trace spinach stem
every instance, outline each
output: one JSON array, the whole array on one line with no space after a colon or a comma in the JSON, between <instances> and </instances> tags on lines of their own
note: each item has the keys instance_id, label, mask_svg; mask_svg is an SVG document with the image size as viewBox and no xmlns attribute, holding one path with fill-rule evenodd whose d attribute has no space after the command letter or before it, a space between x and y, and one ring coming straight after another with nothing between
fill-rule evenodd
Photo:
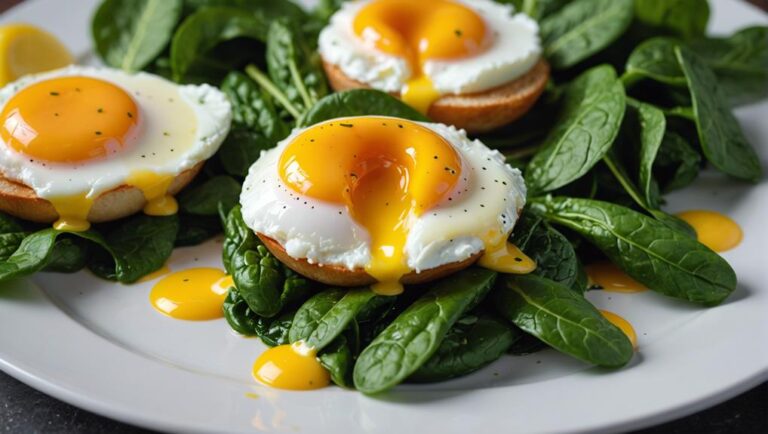
<instances>
[{"instance_id":1,"label":"spinach stem","mask_svg":"<svg viewBox=\"0 0 768 434\"><path fill-rule=\"evenodd\" d=\"M301 116L301 112L293 105L285 94L278 88L275 85L263 72L253 65L248 65L245 70L248 75L255 81L266 91L276 99L297 121Z\"/></svg>"},{"instance_id":2,"label":"spinach stem","mask_svg":"<svg viewBox=\"0 0 768 434\"><path fill-rule=\"evenodd\" d=\"M625 190L636 203L647 212L651 212L650 208L643 198L641 198L635 186L626 177L624 173L620 170L615 161L613 161L612 157L606 154L603 158L603 161Z\"/></svg>"},{"instance_id":3,"label":"spinach stem","mask_svg":"<svg viewBox=\"0 0 768 434\"><path fill-rule=\"evenodd\" d=\"M675 107L664 110L664 114L670 116L680 117L688 120L695 121L696 117L693 111L693 107Z\"/></svg>"},{"instance_id":4,"label":"spinach stem","mask_svg":"<svg viewBox=\"0 0 768 434\"><path fill-rule=\"evenodd\" d=\"M642 78L642 74L637 74L631 71L625 71L619 78L625 88L630 88L638 81Z\"/></svg>"},{"instance_id":5,"label":"spinach stem","mask_svg":"<svg viewBox=\"0 0 768 434\"><path fill-rule=\"evenodd\" d=\"M314 103L305 85L304 84L295 61L291 60L288 64L289 69L294 83L296 87L304 102L305 107L307 108L311 107Z\"/></svg>"}]
</instances>

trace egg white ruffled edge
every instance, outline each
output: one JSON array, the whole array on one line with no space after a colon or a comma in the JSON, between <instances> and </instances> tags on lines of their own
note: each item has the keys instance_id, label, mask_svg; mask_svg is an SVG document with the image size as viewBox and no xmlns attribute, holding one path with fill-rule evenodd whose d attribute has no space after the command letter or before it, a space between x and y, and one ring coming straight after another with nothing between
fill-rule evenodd
<instances>
[{"instance_id":1,"label":"egg white ruffled edge","mask_svg":"<svg viewBox=\"0 0 768 434\"><path fill-rule=\"evenodd\" d=\"M147 78L158 80L177 87L182 100L194 111L197 123L195 142L201 144L178 154L178 158L166 162L162 165L154 165L148 169L160 174L177 175L210 158L215 154L229 133L232 119L232 107L225 94L216 88L207 84L197 85L179 85L156 75L143 72L132 74L112 68L72 65L67 67L43 73L24 76L0 89L0 112L4 109L5 105L11 97L24 88L38 82L58 77L83 76L101 79L106 79L104 73L117 76ZM36 160L15 151L0 140L0 171L5 177L22 183L34 189L38 197L51 197L52 183L42 184L38 182L46 172L84 167L106 166L110 173L108 177L100 178L90 184L87 191L83 191L74 183L70 189L62 190L63 186L56 186L55 195L62 195L86 193L92 197L122 185L131 172L119 165L119 155L102 160L89 161L81 163L53 163Z\"/></svg>"},{"instance_id":2,"label":"egg white ruffled edge","mask_svg":"<svg viewBox=\"0 0 768 434\"><path fill-rule=\"evenodd\" d=\"M486 91L512 81L528 72L538 61L541 56L541 45L538 25L533 19L522 13L515 14L512 6L488 0L456 0L479 12L495 35L494 44L482 53L470 58L451 61L427 61L424 65L425 72L439 93L456 95ZM346 76L380 90L388 92L401 92L413 72L405 59L382 52L365 44L354 32L353 21L359 10L372 0L344 2L341 9L332 16L329 25L322 30L319 37L318 48L323 60L340 68Z\"/></svg>"},{"instance_id":3,"label":"egg white ruffled edge","mask_svg":"<svg viewBox=\"0 0 768 434\"><path fill-rule=\"evenodd\" d=\"M240 198L244 222L252 231L268 236L282 245L289 256L315 264L342 266L348 269L364 268L370 261L370 239L366 230L351 218L345 206L313 200L312 216L303 215L297 204L303 203L304 199L284 185L278 173L277 160L288 144L306 128L295 130L274 148L261 153L261 157L252 165L244 182ZM480 171L480 165L484 164L493 170L484 172L490 179L494 171L510 182L490 184L506 192L497 198L501 210L493 215L494 221L478 223L489 228L498 228L506 234L511 232L525 204L527 191L521 172L507 164L502 154L487 147L478 140L469 140L464 130L442 124L417 122L442 136L458 150L471 171ZM416 219L408 235L405 248L409 268L417 272L464 260L485 249L484 241L475 236L458 233L450 225L435 223L430 212ZM461 201L451 203L444 201L433 211L461 213L461 209L472 205ZM285 228L286 221L297 216L308 228ZM433 231L430 242L422 242L418 237L426 231Z\"/></svg>"}]
</instances>

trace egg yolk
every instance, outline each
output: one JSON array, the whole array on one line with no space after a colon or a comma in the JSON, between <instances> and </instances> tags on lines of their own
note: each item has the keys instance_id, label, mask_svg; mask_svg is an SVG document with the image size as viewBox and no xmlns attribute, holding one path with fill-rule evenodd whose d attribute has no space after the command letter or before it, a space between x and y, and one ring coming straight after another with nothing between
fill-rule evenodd
<instances>
[{"instance_id":1,"label":"egg yolk","mask_svg":"<svg viewBox=\"0 0 768 434\"><path fill-rule=\"evenodd\" d=\"M633 347L637 349L637 335L635 331L633 326L627 320L620 316L612 312L604 310L600 310L600 313L610 322L621 330L627 337L630 341Z\"/></svg>"},{"instance_id":2,"label":"egg yolk","mask_svg":"<svg viewBox=\"0 0 768 434\"><path fill-rule=\"evenodd\" d=\"M7 146L22 154L40 160L59 163L76 163L104 157L118 152L130 144L138 133L139 113L136 102L125 91L111 83L95 78L75 76L58 78L42 81L22 89L9 100L0 115L2 122L0 136Z\"/></svg>"},{"instance_id":3,"label":"egg yolk","mask_svg":"<svg viewBox=\"0 0 768 434\"><path fill-rule=\"evenodd\" d=\"M698 241L705 245L716 252L724 252L732 249L739 245L743 238L743 233L739 225L733 220L727 216L713 211L703 210L694 210L680 213L677 216L692 226L696 232Z\"/></svg>"},{"instance_id":4,"label":"egg yolk","mask_svg":"<svg viewBox=\"0 0 768 434\"><path fill-rule=\"evenodd\" d=\"M367 44L385 53L405 58L409 63L413 72L402 93L402 99L407 103L423 113L427 113L431 105L440 95L424 72L424 63L429 60L453 60L469 57L478 53L487 47L489 39L484 20L470 8L458 2L449 0L374 0L360 10L354 19L353 28L357 36Z\"/></svg>"},{"instance_id":5,"label":"egg yolk","mask_svg":"<svg viewBox=\"0 0 768 434\"><path fill-rule=\"evenodd\" d=\"M316 350L307 346L302 341L292 344L280 345L269 349L260 355L253 366L253 375L256 380L266 385L277 388L292 390L308 390L322 388L328 386L330 382L330 373L318 362Z\"/></svg>"},{"instance_id":6,"label":"egg yolk","mask_svg":"<svg viewBox=\"0 0 768 434\"><path fill-rule=\"evenodd\" d=\"M408 232L414 218L429 210L447 197L459 181L462 170L461 158L451 144L431 130L416 123L399 119L376 117L364 117L335 120L319 124L299 134L286 148L280 158L279 173L283 182L296 193L325 201L345 205L352 218L367 230L371 240L371 259L365 270L380 283L372 287L378 293L392 295L403 291L399 279L410 271L404 249Z\"/></svg>"},{"instance_id":7,"label":"egg yolk","mask_svg":"<svg viewBox=\"0 0 768 434\"><path fill-rule=\"evenodd\" d=\"M172 318L184 320L199 321L215 319L223 316L222 306L228 291L234 285L231 276L225 275L224 271L214 268L192 268L171 273L156 283L152 289L149 296L152 306L161 313Z\"/></svg>"},{"instance_id":8,"label":"egg yolk","mask_svg":"<svg viewBox=\"0 0 768 434\"><path fill-rule=\"evenodd\" d=\"M648 289L645 286L633 279L612 263L608 261L602 261L586 266L586 271L591 285L597 285L606 291L628 293L642 292Z\"/></svg>"},{"instance_id":9,"label":"egg yolk","mask_svg":"<svg viewBox=\"0 0 768 434\"><path fill-rule=\"evenodd\" d=\"M164 174L160 174L147 170L139 170L133 172L126 180L127 184L135 187L142 191L146 201L146 203L143 210L145 214L155 216L164 216L176 214L178 210L178 204L176 200L168 191L175 177L171 175Z\"/></svg>"},{"instance_id":10,"label":"egg yolk","mask_svg":"<svg viewBox=\"0 0 768 434\"><path fill-rule=\"evenodd\" d=\"M486 247L483 256L479 259L477 264L482 267L502 273L513 274L527 274L533 272L537 266L535 261L527 256L515 245L506 241L506 236L499 240L494 240L490 237L486 237L484 241Z\"/></svg>"}]
</instances>

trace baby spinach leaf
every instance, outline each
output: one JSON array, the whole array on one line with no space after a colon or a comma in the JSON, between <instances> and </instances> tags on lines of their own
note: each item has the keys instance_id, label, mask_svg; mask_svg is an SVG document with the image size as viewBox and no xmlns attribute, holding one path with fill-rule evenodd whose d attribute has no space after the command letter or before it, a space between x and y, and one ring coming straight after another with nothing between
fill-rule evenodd
<instances>
[{"instance_id":1,"label":"baby spinach leaf","mask_svg":"<svg viewBox=\"0 0 768 434\"><path fill-rule=\"evenodd\" d=\"M266 329L259 336L263 343L271 347L287 344L289 343L288 334L294 317L295 311L288 311L282 313L275 318L268 320Z\"/></svg>"},{"instance_id":2,"label":"baby spinach leaf","mask_svg":"<svg viewBox=\"0 0 768 434\"><path fill-rule=\"evenodd\" d=\"M85 267L89 258L90 245L85 239L68 236L61 236L57 238L43 271L69 273L77 272Z\"/></svg>"},{"instance_id":3,"label":"baby spinach leaf","mask_svg":"<svg viewBox=\"0 0 768 434\"><path fill-rule=\"evenodd\" d=\"M223 251L225 267L232 276L236 287L253 312L268 319L274 317L286 306L303 297L309 292L310 282L286 267L274 257L242 220L242 215L239 207L235 207L229 214L225 227L225 241Z\"/></svg>"},{"instance_id":4,"label":"baby spinach leaf","mask_svg":"<svg viewBox=\"0 0 768 434\"><path fill-rule=\"evenodd\" d=\"M634 279L651 289L663 294L708 306L720 304L736 288L736 277L734 271L724 259L694 239L636 211L611 203L593 200L558 197L534 200L532 206L549 220L577 232L597 247L614 263Z\"/></svg>"},{"instance_id":5,"label":"baby spinach leaf","mask_svg":"<svg viewBox=\"0 0 768 434\"><path fill-rule=\"evenodd\" d=\"M0 283L15 278L33 274L45 267L52 251L57 237L61 232L51 228L42 230L31 234L24 238L15 252L6 259L0 263Z\"/></svg>"},{"instance_id":6,"label":"baby spinach leaf","mask_svg":"<svg viewBox=\"0 0 768 434\"><path fill-rule=\"evenodd\" d=\"M287 0L271 0L267 1L259 0L184 0L186 9L191 12L208 7L222 7L237 8L263 15L267 22L278 19L287 17L295 20L299 22L306 17L306 13L299 6L292 2Z\"/></svg>"},{"instance_id":7,"label":"baby spinach leaf","mask_svg":"<svg viewBox=\"0 0 768 434\"><path fill-rule=\"evenodd\" d=\"M110 66L132 72L141 70L151 63L167 46L180 17L182 4L182 0L104 0L96 11L91 24L91 29L96 51L104 62Z\"/></svg>"},{"instance_id":8,"label":"baby spinach leaf","mask_svg":"<svg viewBox=\"0 0 768 434\"><path fill-rule=\"evenodd\" d=\"M717 79L714 74L699 57L686 48L676 47L676 55L688 81L693 105L693 109L702 149L708 160L719 170L736 178L756 182L763 176L759 158L745 137L738 122L730 110L725 96L717 84Z\"/></svg>"},{"instance_id":9,"label":"baby spinach leaf","mask_svg":"<svg viewBox=\"0 0 768 434\"><path fill-rule=\"evenodd\" d=\"M322 366L329 371L333 383L341 387L348 388L353 388L352 374L354 363L354 356L347 338L343 335L339 335L322 351L318 354L318 358Z\"/></svg>"},{"instance_id":10,"label":"baby spinach leaf","mask_svg":"<svg viewBox=\"0 0 768 434\"><path fill-rule=\"evenodd\" d=\"M368 115L374 115L398 117L418 121L429 121L426 117L401 101L384 92L370 89L356 89L334 93L324 97L305 114L300 122L300 126L307 126L327 120L342 117Z\"/></svg>"},{"instance_id":11,"label":"baby spinach leaf","mask_svg":"<svg viewBox=\"0 0 768 434\"><path fill-rule=\"evenodd\" d=\"M726 38L702 38L691 41L688 46L693 51L711 68L717 77L717 83L731 104L735 105L757 101L768 96L768 27L758 26L743 29Z\"/></svg>"},{"instance_id":12,"label":"baby spinach leaf","mask_svg":"<svg viewBox=\"0 0 768 434\"><path fill-rule=\"evenodd\" d=\"M486 366L501 357L522 334L517 329L513 329L506 323L495 316L485 313L481 313L472 321L464 323L460 320L449 330L435 353L415 372L407 380L417 382L431 382L442 381L469 374Z\"/></svg>"},{"instance_id":13,"label":"baby spinach leaf","mask_svg":"<svg viewBox=\"0 0 768 434\"><path fill-rule=\"evenodd\" d=\"M288 135L290 128L279 116L270 98L262 93L258 85L246 75L240 72L231 72L222 82L221 89L227 96L232 106L234 124L236 129L240 128L258 134L274 144ZM247 163L249 166L255 159Z\"/></svg>"},{"instance_id":14,"label":"baby spinach leaf","mask_svg":"<svg viewBox=\"0 0 768 434\"><path fill-rule=\"evenodd\" d=\"M159 269L166 263L172 252L179 227L177 215L160 217L137 214L137 215L97 228L103 235L93 231L76 233L72 234L94 242L102 248L95 251L89 263L89 268L100 277L125 283L132 283L144 276Z\"/></svg>"},{"instance_id":15,"label":"baby spinach leaf","mask_svg":"<svg viewBox=\"0 0 768 434\"><path fill-rule=\"evenodd\" d=\"M573 66L605 48L625 31L631 22L633 14L632 0L575 0L563 6L560 10L545 18L541 23L541 32L545 55L555 69L563 69Z\"/></svg>"},{"instance_id":16,"label":"baby spinach leaf","mask_svg":"<svg viewBox=\"0 0 768 434\"><path fill-rule=\"evenodd\" d=\"M319 56L311 51L302 35L294 30L295 23L285 20L276 20L270 25L267 43L266 57L268 73L274 84L278 86L290 101L303 112L316 103L318 99L326 95L328 91L325 75L320 64Z\"/></svg>"},{"instance_id":17,"label":"baby spinach leaf","mask_svg":"<svg viewBox=\"0 0 768 434\"><path fill-rule=\"evenodd\" d=\"M687 86L687 80L681 69L675 53L675 47L680 44L677 40L665 37L657 37L648 40L635 47L627 61L625 74L622 78L626 84L630 84L642 78L649 78L667 84L675 86Z\"/></svg>"},{"instance_id":18,"label":"baby spinach leaf","mask_svg":"<svg viewBox=\"0 0 768 434\"><path fill-rule=\"evenodd\" d=\"M566 286L572 286L577 276L579 266L578 259L571 243L559 232L546 223L542 218L537 216L529 211L525 211L516 224L510 241L536 262L537 267L534 273L553 280Z\"/></svg>"},{"instance_id":19,"label":"baby spinach leaf","mask_svg":"<svg viewBox=\"0 0 768 434\"><path fill-rule=\"evenodd\" d=\"M667 192L685 187L695 180L698 175L701 162L701 155L689 145L687 141L680 135L672 131L667 131L665 135L659 150L653 167L655 178L659 180L660 188L662 191Z\"/></svg>"},{"instance_id":20,"label":"baby spinach leaf","mask_svg":"<svg viewBox=\"0 0 768 434\"><path fill-rule=\"evenodd\" d=\"M270 149L274 147L276 142L266 138L262 134L245 129L237 127L232 129L223 143L217 154L224 168L227 173L236 176L245 177L251 165L260 157L261 151Z\"/></svg>"},{"instance_id":21,"label":"baby spinach leaf","mask_svg":"<svg viewBox=\"0 0 768 434\"><path fill-rule=\"evenodd\" d=\"M231 177L224 175L220 175L209 179L202 183L192 188L185 189L178 197L180 209L187 213L192 214L206 216L217 216L220 203L224 210L228 210L238 204L241 187L240 183Z\"/></svg>"},{"instance_id":22,"label":"baby spinach leaf","mask_svg":"<svg viewBox=\"0 0 768 434\"><path fill-rule=\"evenodd\" d=\"M634 123L630 127L630 137L636 138L639 142L639 165L638 172L639 186L645 198L646 202L650 207L658 208L658 194L654 188L653 171L653 165L665 134L666 128L666 119L662 111L655 107L629 98L628 103L628 114L627 119Z\"/></svg>"},{"instance_id":23,"label":"baby spinach leaf","mask_svg":"<svg viewBox=\"0 0 768 434\"><path fill-rule=\"evenodd\" d=\"M16 251L23 240L27 235L22 226L18 223L16 219L3 213L0 213L0 261L5 261Z\"/></svg>"},{"instance_id":24,"label":"baby spinach leaf","mask_svg":"<svg viewBox=\"0 0 768 434\"><path fill-rule=\"evenodd\" d=\"M619 133L625 107L625 99L624 88L618 80L612 67L603 65L588 70L573 81L565 92L564 108L560 119L545 140L542 147L527 166L526 179L531 194L538 194L559 188L583 176L597 163L608 150Z\"/></svg>"},{"instance_id":25,"label":"baby spinach leaf","mask_svg":"<svg viewBox=\"0 0 768 434\"><path fill-rule=\"evenodd\" d=\"M635 8L635 16L638 21L646 25L674 33L687 38L703 36L706 30L710 13L709 5L707 0L634 0Z\"/></svg>"},{"instance_id":26,"label":"baby spinach leaf","mask_svg":"<svg viewBox=\"0 0 768 434\"><path fill-rule=\"evenodd\" d=\"M224 316L230 327L238 333L245 336L259 336L265 333L268 326L268 320L254 313L248 306L236 287L231 287L223 304Z\"/></svg>"},{"instance_id":27,"label":"baby spinach leaf","mask_svg":"<svg viewBox=\"0 0 768 434\"><path fill-rule=\"evenodd\" d=\"M351 289L347 288L326 290L315 295L305 302L298 310L288 337L291 342L303 341L310 347L321 350L343 332L360 311L376 296L367 286L363 288Z\"/></svg>"},{"instance_id":28,"label":"baby spinach leaf","mask_svg":"<svg viewBox=\"0 0 768 434\"><path fill-rule=\"evenodd\" d=\"M534 336L523 332L516 326L512 325L517 332L521 334L520 338L514 342L508 350L508 353L517 356L532 354L548 348L546 344Z\"/></svg>"},{"instance_id":29,"label":"baby spinach leaf","mask_svg":"<svg viewBox=\"0 0 768 434\"><path fill-rule=\"evenodd\" d=\"M174 80L179 81L183 80L194 63L220 43L238 38L249 38L265 42L268 23L261 15L235 8L219 7L211 8L203 8L186 18L174 35L171 44L171 64Z\"/></svg>"},{"instance_id":30,"label":"baby spinach leaf","mask_svg":"<svg viewBox=\"0 0 768 434\"><path fill-rule=\"evenodd\" d=\"M524 331L536 337L559 351L591 364L606 367L622 367L633 357L633 347L626 335L609 321L581 295L564 286L545 278L533 275L504 275L490 295L499 313Z\"/></svg>"},{"instance_id":31,"label":"baby spinach leaf","mask_svg":"<svg viewBox=\"0 0 768 434\"><path fill-rule=\"evenodd\" d=\"M222 227L221 222L218 216L203 216L184 213L179 213L179 228L175 242L175 247L192 246L197 245L209 239L222 232Z\"/></svg>"},{"instance_id":32,"label":"baby spinach leaf","mask_svg":"<svg viewBox=\"0 0 768 434\"><path fill-rule=\"evenodd\" d=\"M461 316L465 312L473 308L486 294L495 280L496 274L488 270L477 268L472 268L460 272L438 282L426 293L404 311L365 348L358 358L353 373L354 383L357 389L366 394L378 393L391 388L411 375L436 352L446 333Z\"/></svg>"}]
</instances>

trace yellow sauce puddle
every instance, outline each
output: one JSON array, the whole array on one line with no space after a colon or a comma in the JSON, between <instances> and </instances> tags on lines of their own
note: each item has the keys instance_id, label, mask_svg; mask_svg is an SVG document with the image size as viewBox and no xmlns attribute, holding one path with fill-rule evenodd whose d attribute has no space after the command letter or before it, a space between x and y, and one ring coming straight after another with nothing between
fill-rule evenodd
<instances>
[{"instance_id":1,"label":"yellow sauce puddle","mask_svg":"<svg viewBox=\"0 0 768 434\"><path fill-rule=\"evenodd\" d=\"M155 284L151 291L149 298L153 307L160 312L169 317L182 320L199 321L209 320L223 317L222 305L229 289L233 284L231 276L225 275L224 271L214 268L192 268L175 272L168 275Z\"/></svg>"},{"instance_id":2,"label":"yellow sauce puddle","mask_svg":"<svg viewBox=\"0 0 768 434\"><path fill-rule=\"evenodd\" d=\"M633 348L637 349L637 336L636 332L633 327L627 320L620 316L612 312L604 310L600 310L600 313L610 322L621 330L625 334L632 344Z\"/></svg>"},{"instance_id":3,"label":"yellow sauce puddle","mask_svg":"<svg viewBox=\"0 0 768 434\"><path fill-rule=\"evenodd\" d=\"M697 240L716 252L724 252L732 249L738 246L741 242L743 238L743 232L739 225L733 220L727 216L717 212L706 210L690 210L676 215L693 227L697 234Z\"/></svg>"},{"instance_id":4,"label":"yellow sauce puddle","mask_svg":"<svg viewBox=\"0 0 768 434\"><path fill-rule=\"evenodd\" d=\"M307 346L302 341L292 344L280 345L269 349L260 355L253 365L253 377L258 381L266 385L280 389L297 390L309 390L322 388L330 385L330 373L318 362L316 350Z\"/></svg>"},{"instance_id":5,"label":"yellow sauce puddle","mask_svg":"<svg viewBox=\"0 0 768 434\"><path fill-rule=\"evenodd\" d=\"M595 263L585 266L590 282L590 286L595 285L599 286L606 291L626 293L634 293L646 291L648 288L643 285L632 278L625 273L615 265L607 260Z\"/></svg>"}]
</instances>

